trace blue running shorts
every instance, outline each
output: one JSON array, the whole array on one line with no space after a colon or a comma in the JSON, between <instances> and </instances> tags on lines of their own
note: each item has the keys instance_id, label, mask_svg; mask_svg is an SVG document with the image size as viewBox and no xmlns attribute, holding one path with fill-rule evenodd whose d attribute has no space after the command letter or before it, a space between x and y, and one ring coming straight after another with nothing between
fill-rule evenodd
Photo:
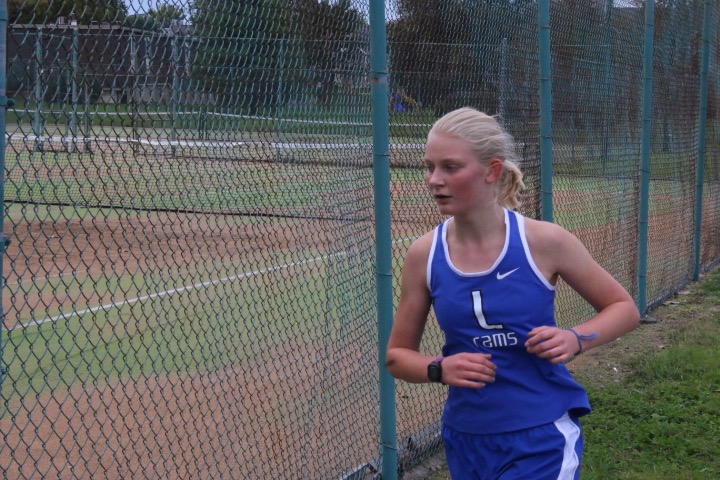
<instances>
[{"instance_id":1,"label":"blue running shorts","mask_svg":"<svg viewBox=\"0 0 720 480\"><path fill-rule=\"evenodd\" d=\"M555 422L524 430L495 434L471 434L457 431L443 426L442 433L448 466L453 480L580 480L580 465L584 444L580 420L566 413Z\"/></svg>"}]
</instances>

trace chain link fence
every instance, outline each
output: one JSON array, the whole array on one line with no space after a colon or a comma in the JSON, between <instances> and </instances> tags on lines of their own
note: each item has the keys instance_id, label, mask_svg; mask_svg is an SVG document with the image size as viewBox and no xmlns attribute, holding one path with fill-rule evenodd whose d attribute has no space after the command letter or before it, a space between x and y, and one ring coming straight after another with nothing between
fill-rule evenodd
<instances>
[{"instance_id":1,"label":"chain link fence","mask_svg":"<svg viewBox=\"0 0 720 480\"><path fill-rule=\"evenodd\" d=\"M4 156L4 234L11 241L3 256L0 472L4 478L163 478L332 479L393 478L394 472L381 472L380 409L396 408L399 477L440 448L439 421L445 393L437 385L396 384L396 405L380 405L374 217L373 106L368 80L371 47L370 0L291 0L155 2L107 0L100 7L94 2L10 2L6 52L8 106ZM386 4L392 241L393 278L398 285L402 260L411 242L441 221L424 187L423 154L425 135L437 116L467 104L497 115L516 140L527 182L521 212L540 219L543 171L551 165L554 220L573 231L609 271L648 309L691 282L695 267L708 271L720 262L720 11L717 2L664 2L655 6L652 49L647 50L645 10L640 2L557 1L551 4L551 60L540 57L537 2L398 0ZM558 294L558 322L569 327L592 316L592 309L561 283ZM541 111L539 64L552 60L552 118ZM443 336L431 318L422 347L430 354L440 350ZM552 121L552 160L541 158L541 123ZM642 116L645 99L651 99L652 117ZM649 183L643 184L643 160L649 161ZM652 73L642 62L650 50ZM643 201L649 202L649 216L644 224ZM650 73L652 94L643 88ZM647 131L651 148L642 146Z\"/></svg>"}]
</instances>

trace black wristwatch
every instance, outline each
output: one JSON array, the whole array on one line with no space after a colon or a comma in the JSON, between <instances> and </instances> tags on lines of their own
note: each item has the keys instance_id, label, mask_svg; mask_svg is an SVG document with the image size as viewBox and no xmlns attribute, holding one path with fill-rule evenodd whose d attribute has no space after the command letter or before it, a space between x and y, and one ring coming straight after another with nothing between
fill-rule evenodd
<instances>
[{"instance_id":1,"label":"black wristwatch","mask_svg":"<svg viewBox=\"0 0 720 480\"><path fill-rule=\"evenodd\" d=\"M428 364L427 370L427 374L428 378L431 382L442 383L442 370L441 363L445 358L441 356L442 357L438 357Z\"/></svg>"}]
</instances>

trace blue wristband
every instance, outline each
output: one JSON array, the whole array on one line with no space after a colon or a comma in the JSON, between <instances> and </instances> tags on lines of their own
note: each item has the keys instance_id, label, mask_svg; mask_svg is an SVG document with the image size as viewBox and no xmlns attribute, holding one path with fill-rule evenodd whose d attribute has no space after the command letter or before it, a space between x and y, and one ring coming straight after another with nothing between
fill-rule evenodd
<instances>
[{"instance_id":1,"label":"blue wristband","mask_svg":"<svg viewBox=\"0 0 720 480\"><path fill-rule=\"evenodd\" d=\"M568 328L567 330L571 331L577 338L580 350L577 355L584 353L585 350L582 341L587 341L595 339L599 337L599 333L595 333L588 335L584 335L580 334L572 328Z\"/></svg>"}]
</instances>

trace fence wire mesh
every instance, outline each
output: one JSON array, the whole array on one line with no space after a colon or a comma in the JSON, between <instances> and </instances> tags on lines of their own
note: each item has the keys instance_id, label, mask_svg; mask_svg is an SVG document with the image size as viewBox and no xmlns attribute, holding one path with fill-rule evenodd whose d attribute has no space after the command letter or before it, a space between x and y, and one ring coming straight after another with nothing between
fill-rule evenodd
<instances>
[{"instance_id":1,"label":"fence wire mesh","mask_svg":"<svg viewBox=\"0 0 720 480\"><path fill-rule=\"evenodd\" d=\"M381 477L379 425L371 102L368 80L370 45L369 0L201 0L160 3L108 0L97 2L9 2L6 90L15 103L7 112L4 191L4 232L12 240L3 258L2 384L0 468L3 478L144 478L353 479ZM502 2L399 0L387 3L393 276L398 286L402 261L411 242L441 221L425 189L422 157L426 133L438 115L469 104L496 115L516 140L527 185L520 211L539 219L541 191L538 4L530 1ZM637 297L642 142L645 11L641 2L558 1L551 3L553 190L555 220L575 233L607 269ZM700 262L703 272L720 262L720 5L712 1L706 143L699 145L703 1L657 3L654 30L650 204L647 285L649 304L661 301L692 280L695 235L700 235ZM445 393L436 386L398 383L396 399L400 477L440 447L439 421ZM574 326L593 314L591 308L561 284L558 296L558 321ZM422 347L428 354L440 351L443 335L431 318ZM698 178L702 179L703 226L698 233L694 217ZM706 162L702 173L695 167L702 152Z\"/></svg>"},{"instance_id":2,"label":"fence wire mesh","mask_svg":"<svg viewBox=\"0 0 720 480\"><path fill-rule=\"evenodd\" d=\"M720 257L720 159L720 103L717 99L720 95L720 7L715 4L711 4L709 19L708 58L708 91L706 141L703 152L705 159L702 175L703 181L699 185L702 190L702 219L699 237L700 241L700 264L706 267L717 264ZM702 56L698 59L702 63Z\"/></svg>"},{"instance_id":3,"label":"fence wire mesh","mask_svg":"<svg viewBox=\"0 0 720 480\"><path fill-rule=\"evenodd\" d=\"M65 2L59 12L36 2L29 12L12 11L8 42L8 89L16 104L8 113L4 224L13 241L5 265L3 348L2 477L19 478L339 478L378 456L377 361L374 293L369 94L366 90L368 29L364 6L341 2L229 2L211 0L143 9L142 4Z\"/></svg>"}]
</instances>

